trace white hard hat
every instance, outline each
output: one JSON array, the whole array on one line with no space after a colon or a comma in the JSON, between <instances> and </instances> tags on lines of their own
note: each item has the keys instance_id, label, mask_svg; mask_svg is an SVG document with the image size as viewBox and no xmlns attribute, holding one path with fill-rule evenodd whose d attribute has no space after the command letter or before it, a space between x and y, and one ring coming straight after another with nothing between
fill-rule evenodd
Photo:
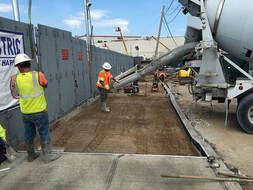
<instances>
[{"instance_id":1,"label":"white hard hat","mask_svg":"<svg viewBox=\"0 0 253 190\"><path fill-rule=\"evenodd\" d=\"M109 64L111 63L105 62L104 63L102 67L103 68L107 70L109 70L113 67Z\"/></svg>"},{"instance_id":2,"label":"white hard hat","mask_svg":"<svg viewBox=\"0 0 253 190\"><path fill-rule=\"evenodd\" d=\"M21 54L17 54L14 60L14 64L15 66L23 62L29 61L33 60L26 54L22 53Z\"/></svg>"}]
</instances>

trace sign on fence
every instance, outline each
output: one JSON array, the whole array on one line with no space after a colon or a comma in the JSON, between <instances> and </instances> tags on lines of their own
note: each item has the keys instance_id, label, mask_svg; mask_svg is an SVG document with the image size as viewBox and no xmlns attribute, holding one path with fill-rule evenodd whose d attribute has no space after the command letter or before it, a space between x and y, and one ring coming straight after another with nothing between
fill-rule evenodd
<instances>
[{"instance_id":1,"label":"sign on fence","mask_svg":"<svg viewBox=\"0 0 253 190\"><path fill-rule=\"evenodd\" d=\"M23 34L14 32L0 30L0 111L8 108L17 104L17 100L12 97L10 90L10 77L18 72L17 68L14 67L14 59L16 55L20 53L24 53L24 41Z\"/></svg>"},{"instance_id":2,"label":"sign on fence","mask_svg":"<svg viewBox=\"0 0 253 190\"><path fill-rule=\"evenodd\" d=\"M83 53L82 52L78 52L77 56L79 61L82 61L83 59Z\"/></svg>"},{"instance_id":3,"label":"sign on fence","mask_svg":"<svg viewBox=\"0 0 253 190\"><path fill-rule=\"evenodd\" d=\"M61 54L62 60L68 60L69 58L69 50L67 49L61 49Z\"/></svg>"}]
</instances>

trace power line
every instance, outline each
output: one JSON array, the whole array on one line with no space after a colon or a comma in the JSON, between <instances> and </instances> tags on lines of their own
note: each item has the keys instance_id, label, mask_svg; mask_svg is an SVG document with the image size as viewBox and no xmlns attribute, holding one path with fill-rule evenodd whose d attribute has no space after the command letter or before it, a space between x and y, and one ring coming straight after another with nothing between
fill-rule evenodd
<instances>
[{"instance_id":1,"label":"power line","mask_svg":"<svg viewBox=\"0 0 253 190\"><path fill-rule=\"evenodd\" d=\"M177 11L180 7L180 5L178 5L173 11L166 15L169 16L175 13L175 11Z\"/></svg>"},{"instance_id":2,"label":"power line","mask_svg":"<svg viewBox=\"0 0 253 190\"><path fill-rule=\"evenodd\" d=\"M175 20L183 8L180 8L176 15L168 22L170 24Z\"/></svg>"},{"instance_id":3,"label":"power line","mask_svg":"<svg viewBox=\"0 0 253 190\"><path fill-rule=\"evenodd\" d=\"M176 46L178 46L178 45L175 40L171 31L169 25L164 17L163 18L163 22L164 22L167 29L172 39Z\"/></svg>"},{"instance_id":4,"label":"power line","mask_svg":"<svg viewBox=\"0 0 253 190\"><path fill-rule=\"evenodd\" d=\"M172 0L168 8L166 9L165 14L166 15L169 10L174 2L176 0Z\"/></svg>"}]
</instances>

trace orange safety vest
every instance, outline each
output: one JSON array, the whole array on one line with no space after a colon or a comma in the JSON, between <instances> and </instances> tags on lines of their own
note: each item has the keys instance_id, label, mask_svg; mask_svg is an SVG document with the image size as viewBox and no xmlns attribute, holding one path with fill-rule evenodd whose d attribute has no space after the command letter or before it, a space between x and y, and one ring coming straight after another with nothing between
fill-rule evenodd
<instances>
[{"instance_id":1,"label":"orange safety vest","mask_svg":"<svg viewBox=\"0 0 253 190\"><path fill-rule=\"evenodd\" d=\"M109 87L111 80L112 77L113 79L113 76L110 71L106 72L105 70L101 70L98 75L98 80L96 85L100 88L105 88L103 89L109 90L110 87ZM104 85L99 82L102 81L104 82Z\"/></svg>"}]
</instances>

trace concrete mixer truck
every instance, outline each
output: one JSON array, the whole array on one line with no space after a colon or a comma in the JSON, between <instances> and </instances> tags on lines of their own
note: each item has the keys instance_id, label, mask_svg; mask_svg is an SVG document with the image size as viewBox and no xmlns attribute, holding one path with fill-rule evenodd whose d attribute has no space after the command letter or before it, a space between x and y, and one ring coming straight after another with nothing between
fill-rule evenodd
<instances>
[{"instance_id":1,"label":"concrete mixer truck","mask_svg":"<svg viewBox=\"0 0 253 190\"><path fill-rule=\"evenodd\" d=\"M245 132L253 134L253 77L249 74L249 70L253 65L253 25L251 20L253 17L253 5L252 0L177 0L183 5L183 13L188 15L187 26L184 45L174 49L170 52L154 60L148 65L141 69L137 70L133 68L117 77L121 82L113 86L117 88L136 80L162 66L171 64L177 61L183 61L186 65L195 69L194 79L191 84L193 96L195 100L210 101L217 101L226 105L226 113L228 113L229 104L232 99L237 99L237 109L236 114L239 125Z\"/></svg>"}]
</instances>

